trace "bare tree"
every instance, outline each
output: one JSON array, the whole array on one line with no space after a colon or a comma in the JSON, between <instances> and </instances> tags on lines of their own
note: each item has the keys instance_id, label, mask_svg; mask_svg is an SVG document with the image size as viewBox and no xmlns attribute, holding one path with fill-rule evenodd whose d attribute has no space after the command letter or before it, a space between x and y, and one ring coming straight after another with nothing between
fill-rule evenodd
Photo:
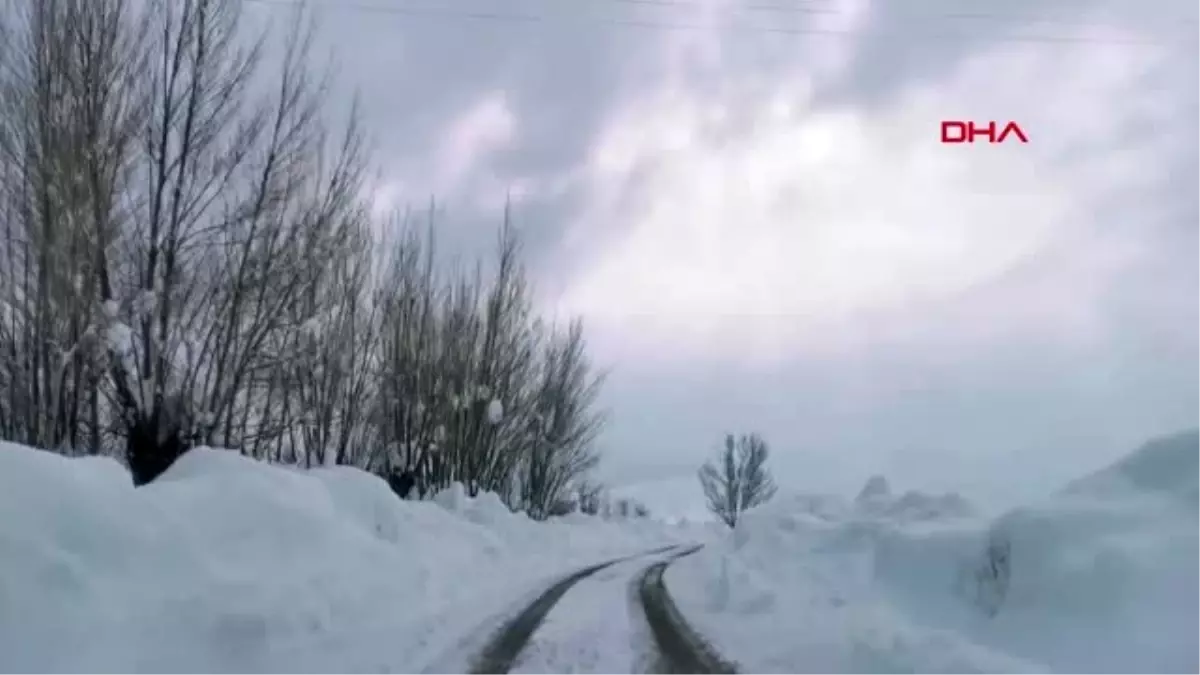
<instances>
[{"instance_id":1,"label":"bare tree","mask_svg":"<svg viewBox=\"0 0 1200 675\"><path fill-rule=\"evenodd\" d=\"M399 486L411 486L418 497L458 481L473 495L482 489L497 492L511 505L539 518L548 514L567 497L568 485L594 467L598 458L592 443L604 420L595 403L601 381L587 359L581 324L574 323L565 330L547 332L533 314L531 294L520 259L520 241L507 210L499 232L494 269L489 279L478 264L473 271L446 273L437 266L432 223L437 211L431 206L428 227L414 227L407 216L399 225L402 233L385 268L389 269L378 295L383 303L376 402L373 417L382 450L374 455L369 465Z\"/></svg>"},{"instance_id":2,"label":"bare tree","mask_svg":"<svg viewBox=\"0 0 1200 675\"><path fill-rule=\"evenodd\" d=\"M83 393L90 388L90 419L106 417L125 440L125 455L137 484L152 480L196 439L243 449L262 446L263 435L280 433L265 375L274 372L306 297L339 260L336 250L360 222L363 150L356 124L332 140L319 115L326 89L308 67L309 32L297 11L274 67L261 57L265 36L248 36L240 28L237 0L189 0L137 3L120 0L27 0L7 27L2 90L7 116L2 135L6 258L3 343L7 349L5 425L43 448L77 440ZM101 354L87 353L98 337Z\"/></svg>"},{"instance_id":3,"label":"bare tree","mask_svg":"<svg viewBox=\"0 0 1200 675\"><path fill-rule=\"evenodd\" d=\"M548 341L542 358L541 373L527 427L526 449L517 477L520 487L520 504L532 517L540 517L553 502L565 495L567 488L597 465L599 458L593 444L605 421L604 413L595 406L604 375L594 372L586 354L582 322L576 319L562 332L555 332Z\"/></svg>"},{"instance_id":4,"label":"bare tree","mask_svg":"<svg viewBox=\"0 0 1200 675\"><path fill-rule=\"evenodd\" d=\"M766 463L770 452L766 443L758 434L743 435L735 439L734 434L726 434L724 446L715 459L705 463L698 474L710 511L731 527L735 526L741 514L746 510L766 502L773 497L777 489Z\"/></svg>"},{"instance_id":5,"label":"bare tree","mask_svg":"<svg viewBox=\"0 0 1200 675\"><path fill-rule=\"evenodd\" d=\"M6 3L0 22L0 215L3 232L0 253L0 385L6 390L0 401L0 434L37 446L70 450L86 442L93 453L102 450L100 384L104 369L102 336L105 331L97 284L107 280L97 272L102 254L113 245L123 213L119 197L129 178L128 167L138 129L144 121L145 100L135 85L149 52L133 37L145 23L121 0L48 0Z\"/></svg>"},{"instance_id":6,"label":"bare tree","mask_svg":"<svg viewBox=\"0 0 1200 675\"><path fill-rule=\"evenodd\" d=\"M373 361L378 344L380 309L371 296L374 268L366 224L354 220L346 222L343 245L333 250L325 267L317 269L292 307L290 323L300 329L285 332L278 356L269 367L271 374L259 417L264 420L277 419L290 432L286 438L271 431L265 435L275 437L273 458L282 462L286 446L289 460L306 466L353 463L357 454L374 442L374 436L365 416L373 401ZM262 456L256 438L253 455Z\"/></svg>"},{"instance_id":7,"label":"bare tree","mask_svg":"<svg viewBox=\"0 0 1200 675\"><path fill-rule=\"evenodd\" d=\"M257 458L300 465L353 464L388 477L401 493L421 495L459 481L473 494L487 489L540 517L599 461L593 442L604 421L596 402L602 380L589 362L581 324L548 331L536 316L511 210L506 207L494 258L463 269L444 269L436 259L433 204L427 222L375 222L365 198L367 153L355 106L343 130L324 122L330 82L310 65L311 28L302 9L295 10L275 51L267 48L276 33L247 34L237 0L8 0L0 17L0 436L60 452L109 452L125 459L137 485L151 481L196 443L227 447Z\"/></svg>"},{"instance_id":8,"label":"bare tree","mask_svg":"<svg viewBox=\"0 0 1200 675\"><path fill-rule=\"evenodd\" d=\"M538 337L533 328L531 292L520 259L520 243L507 208L497 241L494 273L486 285L481 267L449 286L440 324L440 371L447 386L449 402L439 426L447 431L439 469L430 475L432 482L439 487L456 480L464 483L470 495L484 489L505 493L527 439L525 424L531 406L531 386L536 375Z\"/></svg>"}]
</instances>

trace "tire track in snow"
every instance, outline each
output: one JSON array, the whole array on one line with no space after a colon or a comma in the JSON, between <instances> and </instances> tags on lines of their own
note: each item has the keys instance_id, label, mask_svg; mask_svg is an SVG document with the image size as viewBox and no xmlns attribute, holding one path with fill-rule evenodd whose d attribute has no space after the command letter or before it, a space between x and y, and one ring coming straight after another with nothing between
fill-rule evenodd
<instances>
[{"instance_id":1,"label":"tire track in snow","mask_svg":"<svg viewBox=\"0 0 1200 675\"><path fill-rule=\"evenodd\" d=\"M653 638L640 607L637 591L640 574L656 557L636 558L612 565L580 581L553 608L514 661L510 673L646 673L657 661Z\"/></svg>"},{"instance_id":2,"label":"tire track in snow","mask_svg":"<svg viewBox=\"0 0 1200 675\"><path fill-rule=\"evenodd\" d=\"M663 553L676 549L677 544L639 554L625 556L578 570L552 585L535 600L502 626L488 643L470 669L470 673L507 673L542 622L562 597L579 582L607 568L632 559Z\"/></svg>"},{"instance_id":3,"label":"tire track in snow","mask_svg":"<svg viewBox=\"0 0 1200 675\"><path fill-rule=\"evenodd\" d=\"M697 552L703 546L697 545L647 567L639 579L638 588L646 619L657 643L660 657L653 672L674 674L695 673L736 673L736 665L722 659L712 647L691 628L669 595L663 580L663 574L670 563L677 559Z\"/></svg>"}]
</instances>

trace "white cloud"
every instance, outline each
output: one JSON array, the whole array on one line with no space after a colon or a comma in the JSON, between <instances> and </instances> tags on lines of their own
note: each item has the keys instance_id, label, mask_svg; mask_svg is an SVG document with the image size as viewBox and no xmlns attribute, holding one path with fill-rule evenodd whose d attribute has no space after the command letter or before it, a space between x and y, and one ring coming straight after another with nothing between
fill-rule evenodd
<instances>
[{"instance_id":1,"label":"white cloud","mask_svg":"<svg viewBox=\"0 0 1200 675\"><path fill-rule=\"evenodd\" d=\"M452 192L471 170L484 163L487 155L501 149L513 141L516 131L516 120L502 91L492 91L479 99L456 119L452 121L445 133L436 156L437 178L434 182L439 193Z\"/></svg>"},{"instance_id":2,"label":"white cloud","mask_svg":"<svg viewBox=\"0 0 1200 675\"><path fill-rule=\"evenodd\" d=\"M519 198L533 188L521 181L500 181L483 171L491 157L509 147L517 140L518 123L504 92L495 89L478 96L472 104L439 128L429 155L398 164L373 192L373 208L378 216L400 207L423 204L432 194L440 201L462 202L468 199L491 208L502 206L507 192L513 189Z\"/></svg>"},{"instance_id":3,"label":"white cloud","mask_svg":"<svg viewBox=\"0 0 1200 675\"><path fill-rule=\"evenodd\" d=\"M341 44L355 53L346 70L362 79L374 120L393 204L423 206L432 193L447 210L438 244L451 256L487 255L505 196L511 190L543 307L584 311L593 356L612 373L603 393L614 419L601 441L611 477L687 475L727 429L763 431L777 449L776 470L802 489L856 489L870 472L904 467L900 484L925 475L933 488L986 483L1006 493L1047 488L1104 462L1152 434L1196 423L1195 24L1170 28L1180 15L1195 16L1197 3L1168 2L1153 12L1127 0L1040 0L981 7L987 13L1056 17L1058 22L945 20L954 3L822 2L838 12L813 16L748 12L739 0L710 0L707 10L641 7L596 9L596 15L710 26L704 30L648 30L584 19L514 27L496 22L382 22L369 13L331 12L322 30L341 24ZM956 148L936 145L940 118L1017 119L1032 138L1028 146ZM1115 41L1133 35L1081 25L1116 24L1175 53L1138 45L989 43L998 34L1078 34ZM824 29L838 34L786 35L739 30L733 24ZM962 39L925 40L930 33Z\"/></svg>"},{"instance_id":4,"label":"white cloud","mask_svg":"<svg viewBox=\"0 0 1200 675\"><path fill-rule=\"evenodd\" d=\"M1092 307L1103 299L1106 284L1139 250L1128 232L1106 233L1097 228L1087 206L1114 192L1134 190L1160 178L1150 166L1162 154L1164 138L1125 140L1120 134L1135 122L1165 123L1172 109L1161 100L1128 98L1139 81L1163 56L1149 46L1074 45L1068 50L1039 45L980 52L940 80L914 84L884 107L815 108L810 101L811 80L799 75L752 100L730 98L735 87L714 95L674 89L632 102L617 114L594 148L590 168L593 190L581 228L620 219L633 223L626 236L576 275L562 301L564 308L587 315L599 329L622 327L622 340L682 357L761 354L774 356L841 343L867 317L944 313L946 304L984 287L994 307L960 313L960 326L938 325L968 340L980 337L979 320L999 322L1001 329L1080 337L1095 329ZM945 119L1016 120L1031 138L1030 144L948 146L939 144L939 121ZM1022 277L1024 267L1047 258L1058 258L1057 271ZM637 196L627 197L631 179Z\"/></svg>"}]
</instances>

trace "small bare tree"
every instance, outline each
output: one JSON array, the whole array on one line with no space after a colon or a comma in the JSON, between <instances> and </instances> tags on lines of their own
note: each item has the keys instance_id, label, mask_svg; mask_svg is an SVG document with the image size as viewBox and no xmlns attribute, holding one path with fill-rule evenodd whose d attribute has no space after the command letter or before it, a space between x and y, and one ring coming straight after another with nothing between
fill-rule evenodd
<instances>
[{"instance_id":1,"label":"small bare tree","mask_svg":"<svg viewBox=\"0 0 1200 675\"><path fill-rule=\"evenodd\" d=\"M588 515L597 515L600 510L600 505L603 498L604 490L603 484L591 482L585 478L580 480L575 487L575 499L577 506L579 512Z\"/></svg>"},{"instance_id":2,"label":"small bare tree","mask_svg":"<svg viewBox=\"0 0 1200 675\"><path fill-rule=\"evenodd\" d=\"M743 435L735 439L734 434L727 434L723 448L715 459L705 463L699 471L699 477L710 511L731 527L735 526L741 514L746 510L766 502L774 496L777 487L766 464L769 454L769 449L765 441L757 434Z\"/></svg>"}]
</instances>

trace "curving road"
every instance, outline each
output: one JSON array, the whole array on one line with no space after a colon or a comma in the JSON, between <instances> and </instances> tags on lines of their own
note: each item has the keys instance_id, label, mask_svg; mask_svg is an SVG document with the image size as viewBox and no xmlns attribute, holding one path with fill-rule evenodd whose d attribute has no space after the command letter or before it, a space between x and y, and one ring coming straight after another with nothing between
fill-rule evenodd
<instances>
[{"instance_id":1,"label":"curving road","mask_svg":"<svg viewBox=\"0 0 1200 675\"><path fill-rule=\"evenodd\" d=\"M689 628L664 587L661 575L671 561L701 549L699 545L685 548L674 546L609 561L578 570L553 584L510 619L493 635L471 665L471 673L533 673L636 672L659 673L734 673L734 665L724 661Z\"/></svg>"},{"instance_id":2,"label":"curving road","mask_svg":"<svg viewBox=\"0 0 1200 675\"><path fill-rule=\"evenodd\" d=\"M642 606L658 647L660 658L653 672L677 674L692 673L736 673L736 665L725 660L691 628L671 598L663 581L663 575L668 565L674 560L698 551L702 546L697 545L647 567L639 579L639 594Z\"/></svg>"}]
</instances>

